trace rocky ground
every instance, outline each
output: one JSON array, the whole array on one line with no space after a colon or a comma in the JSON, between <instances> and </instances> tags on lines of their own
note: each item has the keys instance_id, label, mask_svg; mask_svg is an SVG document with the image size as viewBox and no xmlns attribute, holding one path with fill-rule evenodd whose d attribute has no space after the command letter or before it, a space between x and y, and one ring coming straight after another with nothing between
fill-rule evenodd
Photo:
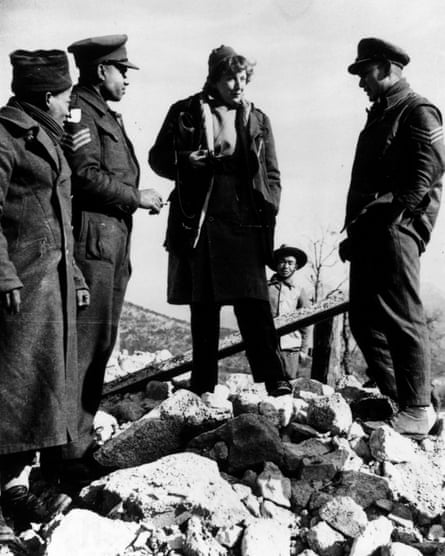
<instances>
[{"instance_id":1,"label":"rocky ground","mask_svg":"<svg viewBox=\"0 0 445 556\"><path fill-rule=\"evenodd\" d=\"M245 374L228 376L225 385L218 386L215 393L198 397L182 387L182 383L149 383L144 393L130 394L107 402L106 411L117 418L118 426L110 416L102 428L104 438L117 429L96 454L100 463L120 468L86 487L81 493L78 507L55 519L50 525L28 533L31 553L49 556L344 556L399 556L422 555L445 556L445 434L439 425L435 435L418 442L402 437L384 423L373 430L366 427L365 420L376 416L389 418L393 410L390 401L363 387L350 378L335 390L311 379L296 379L292 396L271 398Z\"/></svg>"}]
</instances>

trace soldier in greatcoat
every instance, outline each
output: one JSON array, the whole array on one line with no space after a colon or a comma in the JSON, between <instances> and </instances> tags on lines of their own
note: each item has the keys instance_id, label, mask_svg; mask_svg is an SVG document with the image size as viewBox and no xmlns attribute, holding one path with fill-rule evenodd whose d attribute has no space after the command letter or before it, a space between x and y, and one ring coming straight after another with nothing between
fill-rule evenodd
<instances>
[{"instance_id":1,"label":"soldier in greatcoat","mask_svg":"<svg viewBox=\"0 0 445 556\"><path fill-rule=\"evenodd\" d=\"M77 412L78 390L76 328L76 304L88 304L88 291L80 273L74 264L71 222L71 194L70 171L60 146L64 119L68 115L72 82L69 74L66 54L59 50L17 51L9 55L13 68L12 90L14 95L0 111L0 389L0 472L1 502L3 511L16 522L43 521L48 517L47 508L28 491L29 465L37 449L42 451L77 440ZM0 543L15 543L14 534L0 516Z\"/></svg>"}]
</instances>

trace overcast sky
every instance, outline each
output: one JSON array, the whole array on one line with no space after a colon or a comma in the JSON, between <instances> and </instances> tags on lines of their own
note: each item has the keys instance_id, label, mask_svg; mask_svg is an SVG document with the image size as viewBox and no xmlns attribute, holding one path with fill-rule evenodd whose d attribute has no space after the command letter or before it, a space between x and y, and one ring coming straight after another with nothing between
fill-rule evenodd
<instances>
[{"instance_id":1,"label":"overcast sky","mask_svg":"<svg viewBox=\"0 0 445 556\"><path fill-rule=\"evenodd\" d=\"M348 74L346 68L355 58L358 39L367 36L384 38L406 49L412 60L404 72L413 88L445 110L445 2L441 0L188 0L0 0L0 101L3 105L10 95L11 71L8 54L15 49L66 48L71 42L88 37L113 33L129 34L128 51L130 60L140 67L140 71L129 71L130 86L124 99L112 107L122 113L128 133L135 145L142 171L141 187L156 187L166 199L172 184L158 177L148 168L147 155L170 104L199 90L205 80L209 51L221 44L231 45L240 53L256 61L255 74L246 95L270 116L277 145L283 191L276 242L303 245L323 229L341 230L346 195L356 140L365 120L366 96L358 87L358 79ZM132 257L134 271L128 291L128 300L167 314L184 317L188 312L165 303L167 257L162 247L167 213L152 217L140 210L135 217ZM442 211L431 243L423 261L423 281L445 290L445 211ZM73 78L78 75L73 65Z\"/></svg>"}]
</instances>

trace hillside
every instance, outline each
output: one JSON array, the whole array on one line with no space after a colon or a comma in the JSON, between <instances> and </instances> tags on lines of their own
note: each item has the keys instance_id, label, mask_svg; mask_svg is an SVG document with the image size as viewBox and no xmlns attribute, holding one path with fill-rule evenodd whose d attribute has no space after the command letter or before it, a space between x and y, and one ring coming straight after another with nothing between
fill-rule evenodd
<instances>
[{"instance_id":1,"label":"hillside","mask_svg":"<svg viewBox=\"0 0 445 556\"><path fill-rule=\"evenodd\" d=\"M130 355L136 351L154 352L163 349L168 349L175 356L191 349L191 341L190 326L188 322L167 316L129 302L124 302L120 325L120 350L127 349ZM244 369L247 365L244 354L224 359L224 368ZM221 338L234 332L230 329L221 328Z\"/></svg>"},{"instance_id":2,"label":"hillside","mask_svg":"<svg viewBox=\"0 0 445 556\"><path fill-rule=\"evenodd\" d=\"M191 349L191 339L189 323L179 319L172 318L129 302L125 302L122 313L120 324L120 350L127 349L130 354L136 351L154 352L161 349L168 349L173 355L177 355Z\"/></svg>"}]
</instances>

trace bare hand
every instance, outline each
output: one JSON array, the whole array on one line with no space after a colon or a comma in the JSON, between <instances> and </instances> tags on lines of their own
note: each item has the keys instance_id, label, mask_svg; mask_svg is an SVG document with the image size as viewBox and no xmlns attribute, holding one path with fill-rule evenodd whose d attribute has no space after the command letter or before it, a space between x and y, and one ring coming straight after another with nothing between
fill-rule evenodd
<instances>
[{"instance_id":1,"label":"bare hand","mask_svg":"<svg viewBox=\"0 0 445 556\"><path fill-rule=\"evenodd\" d=\"M209 159L209 151L207 150L198 150L196 151L192 151L189 156L189 160L192 167L197 168L204 168L208 165Z\"/></svg>"},{"instance_id":2,"label":"bare hand","mask_svg":"<svg viewBox=\"0 0 445 556\"><path fill-rule=\"evenodd\" d=\"M76 298L77 306L78 308L87 307L90 305L90 294L88 289L79 289L77 290L76 291Z\"/></svg>"},{"instance_id":3,"label":"bare hand","mask_svg":"<svg viewBox=\"0 0 445 556\"><path fill-rule=\"evenodd\" d=\"M12 290L8 292L4 292L2 295L2 301L7 310L11 314L20 314L21 298L20 289L18 288Z\"/></svg>"},{"instance_id":4,"label":"bare hand","mask_svg":"<svg viewBox=\"0 0 445 556\"><path fill-rule=\"evenodd\" d=\"M139 207L141 208L148 209L150 214L158 214L160 211L163 204L162 198L158 192L154 189L144 189L139 191L140 196L140 200Z\"/></svg>"}]
</instances>

